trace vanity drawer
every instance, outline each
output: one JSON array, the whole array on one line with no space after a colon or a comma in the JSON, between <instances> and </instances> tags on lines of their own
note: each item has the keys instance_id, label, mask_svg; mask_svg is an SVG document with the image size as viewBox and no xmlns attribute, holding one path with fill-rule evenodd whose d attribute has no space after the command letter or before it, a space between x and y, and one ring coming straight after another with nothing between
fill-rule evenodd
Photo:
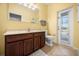
<instances>
[{"instance_id":1,"label":"vanity drawer","mask_svg":"<svg viewBox=\"0 0 79 59\"><path fill-rule=\"evenodd\" d=\"M33 34L35 35L33 36L40 36L40 33L38 32Z\"/></svg>"},{"instance_id":2,"label":"vanity drawer","mask_svg":"<svg viewBox=\"0 0 79 59\"><path fill-rule=\"evenodd\" d=\"M34 33L34 36L38 36L45 35L45 32L38 32Z\"/></svg>"},{"instance_id":3,"label":"vanity drawer","mask_svg":"<svg viewBox=\"0 0 79 59\"><path fill-rule=\"evenodd\" d=\"M41 35L45 35L45 32L40 32Z\"/></svg>"},{"instance_id":4,"label":"vanity drawer","mask_svg":"<svg viewBox=\"0 0 79 59\"><path fill-rule=\"evenodd\" d=\"M22 34L10 35L5 36L5 38L7 42L11 42L15 41L22 40L30 38L33 38L33 34L29 33L31 34Z\"/></svg>"}]
</instances>

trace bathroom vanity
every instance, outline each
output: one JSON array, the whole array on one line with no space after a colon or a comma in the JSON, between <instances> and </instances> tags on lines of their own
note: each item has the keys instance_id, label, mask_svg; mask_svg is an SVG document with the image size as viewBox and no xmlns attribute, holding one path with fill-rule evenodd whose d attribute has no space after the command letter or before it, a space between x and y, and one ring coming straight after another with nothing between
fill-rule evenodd
<instances>
[{"instance_id":1,"label":"bathroom vanity","mask_svg":"<svg viewBox=\"0 0 79 59\"><path fill-rule=\"evenodd\" d=\"M32 31L34 32L29 32L19 33L17 34L13 32L13 34L5 34L5 55L8 56L24 56L29 55L35 51L43 47L44 47L45 43L45 31L36 31L38 32Z\"/></svg>"}]
</instances>

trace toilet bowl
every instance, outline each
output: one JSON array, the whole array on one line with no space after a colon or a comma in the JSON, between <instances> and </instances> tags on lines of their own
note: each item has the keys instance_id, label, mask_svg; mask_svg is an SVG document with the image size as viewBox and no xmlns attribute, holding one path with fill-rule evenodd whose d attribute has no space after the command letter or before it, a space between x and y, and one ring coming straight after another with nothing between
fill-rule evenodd
<instances>
[{"instance_id":1,"label":"toilet bowl","mask_svg":"<svg viewBox=\"0 0 79 59\"><path fill-rule=\"evenodd\" d=\"M53 46L53 36L47 35L46 38L46 43L45 41L46 45L51 46Z\"/></svg>"}]
</instances>

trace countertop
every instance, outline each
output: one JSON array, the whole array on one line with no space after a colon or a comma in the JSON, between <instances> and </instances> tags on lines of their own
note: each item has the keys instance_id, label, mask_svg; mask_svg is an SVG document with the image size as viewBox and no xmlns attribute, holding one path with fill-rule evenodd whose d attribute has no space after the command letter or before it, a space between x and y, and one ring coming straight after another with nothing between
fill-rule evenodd
<instances>
[{"instance_id":1,"label":"countertop","mask_svg":"<svg viewBox=\"0 0 79 59\"><path fill-rule=\"evenodd\" d=\"M3 34L6 35L10 35L17 34L28 33L39 32L45 32L45 30L29 30L31 31L25 30L15 30L17 31L13 30L15 31L11 30L13 31L7 31Z\"/></svg>"}]
</instances>

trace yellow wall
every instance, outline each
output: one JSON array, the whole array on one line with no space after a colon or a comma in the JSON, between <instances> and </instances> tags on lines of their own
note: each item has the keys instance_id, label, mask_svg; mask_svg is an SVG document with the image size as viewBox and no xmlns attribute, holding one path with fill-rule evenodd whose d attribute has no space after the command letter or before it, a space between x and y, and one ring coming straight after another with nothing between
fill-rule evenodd
<instances>
[{"instance_id":1,"label":"yellow wall","mask_svg":"<svg viewBox=\"0 0 79 59\"><path fill-rule=\"evenodd\" d=\"M44 13L47 13L47 11L45 9L47 6L44 5L43 4L41 5L41 4L38 4L39 12L33 12L31 10L17 4L0 4L0 55L4 55L4 53L5 51L4 50L5 50L5 47L4 47L5 45L4 44L5 44L4 35L3 35L6 30L11 30L12 29L14 30L15 29L15 30L18 30L18 29L27 29L27 28L31 28L31 29L41 29L41 26L40 23L36 23L35 24L30 22L24 22L24 21L29 20L30 21L32 20L33 16L35 19L39 20L39 17L40 19L46 19L47 16L47 14L44 14ZM12 21L9 19L9 16L8 16L9 14L8 14L9 12L13 12L17 14L23 15L22 21L23 20L21 23L20 21ZM47 29L47 26L46 26L43 28L42 29ZM43 15L43 17L41 15ZM44 6L42 7L42 6ZM44 7L44 8L43 8ZM40 16L41 16L41 17Z\"/></svg>"},{"instance_id":2,"label":"yellow wall","mask_svg":"<svg viewBox=\"0 0 79 59\"><path fill-rule=\"evenodd\" d=\"M48 15L48 11L47 13L48 9L48 5L42 4L38 4L40 12L39 10L39 19L44 19L45 20L46 19L47 21Z\"/></svg>"},{"instance_id":3,"label":"yellow wall","mask_svg":"<svg viewBox=\"0 0 79 59\"><path fill-rule=\"evenodd\" d=\"M38 4L39 7L39 20L46 20L47 21L48 18L48 5L45 4L41 4L42 3ZM44 29L47 29L47 26L43 27ZM48 25L48 24L47 24ZM42 27L41 27L42 28Z\"/></svg>"},{"instance_id":4,"label":"yellow wall","mask_svg":"<svg viewBox=\"0 0 79 59\"><path fill-rule=\"evenodd\" d=\"M78 44L79 40L79 35L78 37L79 33L79 28L78 30L79 26L79 25L77 21L78 20L77 15L77 4L73 4L63 3L58 4L54 3L56 4L49 4L48 7L48 26L49 30L48 28L50 34L54 36L54 42L58 43L57 36L57 12L64 9L72 7L74 12L73 15L74 13L74 36L73 43L74 47L79 48L79 42Z\"/></svg>"},{"instance_id":5,"label":"yellow wall","mask_svg":"<svg viewBox=\"0 0 79 59\"><path fill-rule=\"evenodd\" d=\"M4 48L5 50L4 45L5 43L3 34L6 28L6 24L7 16L7 11L8 11L6 6L8 5L5 4L0 4L0 55L3 55L4 53Z\"/></svg>"}]
</instances>

